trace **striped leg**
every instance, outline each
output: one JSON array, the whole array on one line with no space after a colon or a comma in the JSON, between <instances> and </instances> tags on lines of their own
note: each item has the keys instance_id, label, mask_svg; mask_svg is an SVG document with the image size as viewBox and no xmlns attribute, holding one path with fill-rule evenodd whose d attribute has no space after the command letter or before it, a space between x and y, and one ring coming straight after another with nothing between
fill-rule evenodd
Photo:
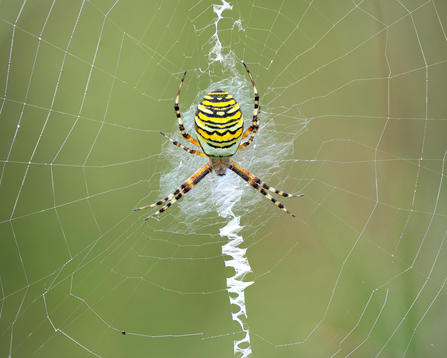
<instances>
[{"instance_id":1,"label":"striped leg","mask_svg":"<svg viewBox=\"0 0 447 358\"><path fill-rule=\"evenodd\" d=\"M136 211L154 207L163 204L168 201L168 203L155 213L147 217L145 220L147 220L163 212L169 208L173 204L180 199L187 193L196 185L208 174L212 171L212 169L208 162L173 192L173 193L151 205L134 209Z\"/></svg>"},{"instance_id":2,"label":"striped leg","mask_svg":"<svg viewBox=\"0 0 447 358\"><path fill-rule=\"evenodd\" d=\"M178 93L176 98L174 107L175 111L178 121L180 131L184 138L186 139L193 144L200 148L200 145L198 141L194 139L186 132L182 122L179 106L179 98L182 85L185 78L186 74L187 71L185 71L179 86Z\"/></svg>"},{"instance_id":3,"label":"striped leg","mask_svg":"<svg viewBox=\"0 0 447 358\"><path fill-rule=\"evenodd\" d=\"M237 150L238 151L246 147L251 144L257 131L259 128L259 119L261 111L261 107L259 104L258 116L258 120L257 118L256 125L254 122L247 130L247 131L251 129L252 127L252 133L249 139L245 142L240 144Z\"/></svg>"},{"instance_id":4,"label":"striped leg","mask_svg":"<svg viewBox=\"0 0 447 358\"><path fill-rule=\"evenodd\" d=\"M243 168L231 159L231 163L229 169L233 171L253 187L270 200L278 207L289 214L295 217L295 215L291 213L278 201L272 197L272 196L265 192L264 188L282 196L287 197L300 197L305 194L294 195L278 190L268 185L259 178L255 176L247 170Z\"/></svg>"},{"instance_id":5,"label":"striped leg","mask_svg":"<svg viewBox=\"0 0 447 358\"><path fill-rule=\"evenodd\" d=\"M192 154L208 158L205 154L199 151L189 149L178 142L172 139L166 135L162 132L160 132L163 136L167 138L171 143L191 154Z\"/></svg>"},{"instance_id":6,"label":"striped leg","mask_svg":"<svg viewBox=\"0 0 447 358\"><path fill-rule=\"evenodd\" d=\"M253 85L254 95L254 102L255 100L254 106L252 124L243 134L242 139L246 138L250 133L259 127L259 121L260 117L258 113L259 101L259 96L253 79L251 74L246 65L244 62L242 62L250 78ZM253 138L256 132L256 130L252 135Z\"/></svg>"},{"instance_id":7,"label":"striped leg","mask_svg":"<svg viewBox=\"0 0 447 358\"><path fill-rule=\"evenodd\" d=\"M296 195L292 194L289 194L283 191L278 190L275 188L268 185L259 178L255 176L251 173L232 160L231 161L231 165L232 165L238 170L243 173L248 177L249 177L256 183L262 187L270 191L282 196L287 197L301 197L305 195L306 194L300 194Z\"/></svg>"}]
</instances>

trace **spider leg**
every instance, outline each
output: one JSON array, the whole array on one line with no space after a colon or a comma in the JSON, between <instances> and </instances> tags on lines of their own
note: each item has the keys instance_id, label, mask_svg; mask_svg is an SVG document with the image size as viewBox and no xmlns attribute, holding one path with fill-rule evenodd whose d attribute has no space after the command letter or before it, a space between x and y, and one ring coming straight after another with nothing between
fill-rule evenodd
<instances>
[{"instance_id":1,"label":"spider leg","mask_svg":"<svg viewBox=\"0 0 447 358\"><path fill-rule=\"evenodd\" d=\"M305 195L306 194L300 194L296 195L292 194L289 194L283 191L278 190L275 188L268 185L259 178L255 176L247 170L240 166L240 165L233 161L231 161L231 166L232 164L235 168L249 177L256 183L262 187L279 195L286 197L301 197Z\"/></svg>"},{"instance_id":2,"label":"spider leg","mask_svg":"<svg viewBox=\"0 0 447 358\"><path fill-rule=\"evenodd\" d=\"M252 124L253 125L249 127L246 132L250 130L251 131L251 135L249 139L245 142L240 144L237 150L238 151L246 147L251 144L257 131L259 128L259 119L261 111L261 107L259 104L258 117L257 122Z\"/></svg>"},{"instance_id":3,"label":"spider leg","mask_svg":"<svg viewBox=\"0 0 447 358\"><path fill-rule=\"evenodd\" d=\"M136 211L154 207L163 204L167 201L169 201L168 203L155 213L147 217L145 220L147 220L161 213L169 208L173 204L180 199L187 193L196 185L208 174L212 171L212 169L208 162L176 189L173 193L151 205L134 209Z\"/></svg>"},{"instance_id":4,"label":"spider leg","mask_svg":"<svg viewBox=\"0 0 447 358\"><path fill-rule=\"evenodd\" d=\"M242 139L246 138L255 128L259 127L259 121L260 117L258 111L259 113L258 107L259 109L259 96L253 79L251 74L246 65L244 62L242 62L250 78L253 85L254 95L254 102L255 100L254 106L252 124L242 135ZM252 134L252 138L254 136L256 132Z\"/></svg>"},{"instance_id":5,"label":"spider leg","mask_svg":"<svg viewBox=\"0 0 447 358\"><path fill-rule=\"evenodd\" d=\"M299 197L305 194L294 195L278 190L268 185L259 178L255 176L247 170L243 168L231 159L231 163L229 169L233 171L253 187L270 200L280 209L295 217L295 215L291 213L278 201L272 197L272 196L265 192L264 188L285 197Z\"/></svg>"},{"instance_id":6,"label":"spider leg","mask_svg":"<svg viewBox=\"0 0 447 358\"><path fill-rule=\"evenodd\" d=\"M178 93L176 98L174 107L175 111L178 121L180 131L184 138L186 139L193 144L200 148L200 145L198 141L194 139L186 132L182 122L179 106L179 98L182 85L185 78L186 74L187 71L185 71L179 86Z\"/></svg>"},{"instance_id":7,"label":"spider leg","mask_svg":"<svg viewBox=\"0 0 447 358\"><path fill-rule=\"evenodd\" d=\"M193 150L188 148L184 146L178 142L172 139L166 135L162 132L160 132L163 136L167 138L171 143L191 154L209 158L205 155L205 154L199 151Z\"/></svg>"}]
</instances>

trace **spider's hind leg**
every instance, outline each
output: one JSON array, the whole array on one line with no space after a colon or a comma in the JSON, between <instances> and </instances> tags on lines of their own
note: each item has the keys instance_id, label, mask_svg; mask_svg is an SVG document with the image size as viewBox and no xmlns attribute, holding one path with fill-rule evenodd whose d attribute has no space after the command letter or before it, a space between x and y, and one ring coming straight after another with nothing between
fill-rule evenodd
<instances>
[{"instance_id":1,"label":"spider's hind leg","mask_svg":"<svg viewBox=\"0 0 447 358\"><path fill-rule=\"evenodd\" d=\"M290 215L295 217L295 215L288 211L284 206L284 205L267 193L263 188L264 188L284 197L299 197L304 196L304 194L292 195L294 194L289 194L283 191L278 190L268 185L259 178L255 176L247 170L243 168L231 159L231 163L229 169L236 173L253 187L275 204L276 206Z\"/></svg>"},{"instance_id":2,"label":"spider's hind leg","mask_svg":"<svg viewBox=\"0 0 447 358\"><path fill-rule=\"evenodd\" d=\"M163 204L168 201L168 203L155 213L147 217L145 220L147 220L161 213L169 208L173 204L180 199L187 193L196 185L208 174L212 171L211 167L208 162L207 163L182 184L172 193L163 199L156 202L156 203L146 206L134 209L136 211L154 207Z\"/></svg>"}]
</instances>

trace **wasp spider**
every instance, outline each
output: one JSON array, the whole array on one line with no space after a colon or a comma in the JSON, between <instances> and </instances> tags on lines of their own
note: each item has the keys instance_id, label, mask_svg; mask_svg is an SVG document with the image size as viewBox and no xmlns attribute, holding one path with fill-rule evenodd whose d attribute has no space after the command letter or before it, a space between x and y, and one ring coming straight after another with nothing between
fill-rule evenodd
<instances>
[{"instance_id":1,"label":"wasp spider","mask_svg":"<svg viewBox=\"0 0 447 358\"><path fill-rule=\"evenodd\" d=\"M214 170L219 177L225 175L227 168L233 171L271 201L279 208L293 216L282 204L267 193L264 189L271 191L284 197L299 197L305 194L294 195L278 190L270 186L231 159L235 153L251 144L259 127L261 108L259 104L259 96L252 76L245 63L243 63L253 85L254 95L254 106L252 124L244 133L243 126L243 117L237 101L227 92L217 89L207 94L199 104L195 116L195 125L198 141L194 139L186 132L182 122L179 107L179 98L182 85L186 75L186 70L180 83L174 107L178 122L180 131L185 139L203 151L189 149L161 132L160 133L175 145L189 153L207 158L208 162L176 189L173 193L151 205L134 209L135 211L154 207L168 203L159 210L145 219L151 218L163 212L187 193L207 175ZM250 135L249 139L244 144L240 141Z\"/></svg>"}]
</instances>

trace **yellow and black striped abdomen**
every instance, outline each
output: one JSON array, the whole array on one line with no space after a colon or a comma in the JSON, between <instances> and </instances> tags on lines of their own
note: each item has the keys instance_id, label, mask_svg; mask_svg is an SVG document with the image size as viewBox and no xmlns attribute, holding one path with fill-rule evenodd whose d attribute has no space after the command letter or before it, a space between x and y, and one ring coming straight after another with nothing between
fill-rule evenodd
<instances>
[{"instance_id":1,"label":"yellow and black striped abdomen","mask_svg":"<svg viewBox=\"0 0 447 358\"><path fill-rule=\"evenodd\" d=\"M235 154L241 140L243 132L243 117L239 106L234 98L227 92L218 89L207 94L199 104L195 116L195 128L198 136L198 140L205 154L212 158L228 158Z\"/></svg>"}]
</instances>

